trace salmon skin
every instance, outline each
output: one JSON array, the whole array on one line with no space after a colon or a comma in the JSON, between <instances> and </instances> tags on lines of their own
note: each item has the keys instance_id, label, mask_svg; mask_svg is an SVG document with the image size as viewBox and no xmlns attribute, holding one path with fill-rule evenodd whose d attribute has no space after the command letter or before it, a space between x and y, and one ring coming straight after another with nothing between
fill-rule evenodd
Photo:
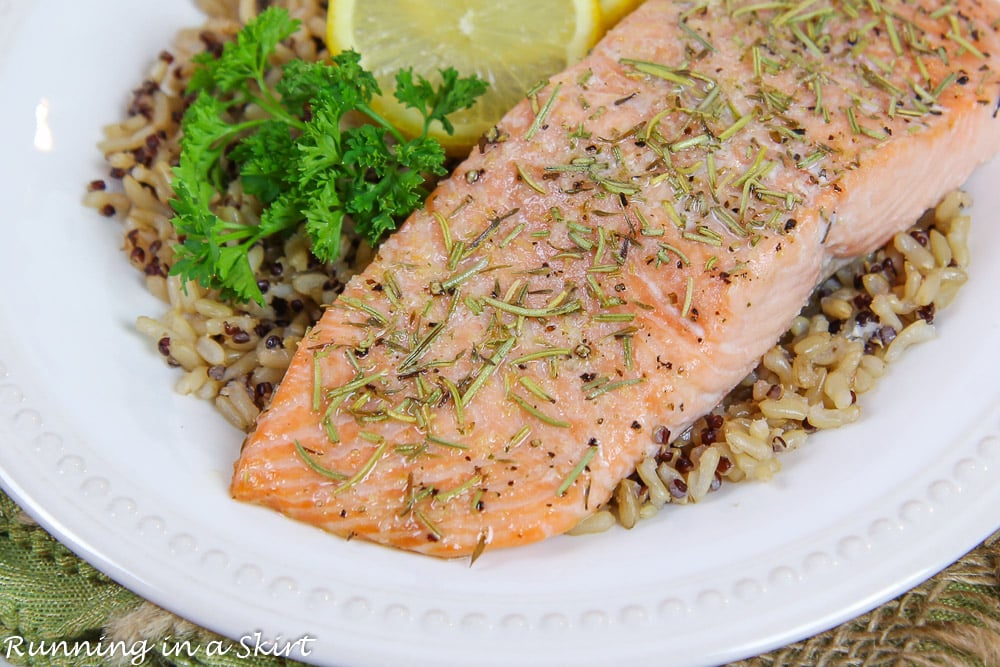
<instances>
[{"instance_id":1,"label":"salmon skin","mask_svg":"<svg viewBox=\"0 0 1000 667\"><path fill-rule=\"evenodd\" d=\"M336 534L443 557L478 555L485 550L526 544L566 531L600 507L638 463L715 406L789 326L830 264L876 249L1000 149L999 6L991 1L909 2L886 0L685 2L650 0L603 38L586 58L514 108L391 239L300 344L286 377L242 448L230 489L234 498L267 506Z\"/></svg>"}]
</instances>

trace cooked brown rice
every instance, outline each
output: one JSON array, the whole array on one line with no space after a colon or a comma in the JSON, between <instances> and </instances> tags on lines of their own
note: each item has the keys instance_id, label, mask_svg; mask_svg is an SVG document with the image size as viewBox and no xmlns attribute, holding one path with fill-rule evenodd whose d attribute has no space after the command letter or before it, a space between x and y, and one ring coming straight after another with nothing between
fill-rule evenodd
<instances>
[{"instance_id":1,"label":"cooked brown rice","mask_svg":"<svg viewBox=\"0 0 1000 667\"><path fill-rule=\"evenodd\" d=\"M780 470L780 452L800 447L812 432L846 425L860 418L859 395L871 390L886 367L909 347L933 336L936 312L948 305L967 278L969 217L963 214L969 198L954 192L907 232L901 233L877 253L844 267L822 284L784 338L763 356L757 368L711 413L671 442L664 428L659 454L640 463L635 473L620 484L610 505L581 523L573 533L598 532L618 523L628 528L668 504L697 502L726 481L767 480ZM187 103L183 91L191 70L190 56L204 49L217 50L253 15L259 4L256 0L200 0L208 18L203 27L180 32L171 51L162 52L131 99L125 120L105 128L105 138L99 146L106 158L113 189L103 179L90 183L85 203L109 216L117 216L124 222L124 250L131 264L143 273L147 288L166 303L166 311L155 317L138 317L137 326L167 363L180 369L176 391L212 401L231 425L248 431L284 374L298 342L348 280L371 260L372 248L345 229L342 256L335 262L320 265L311 255L303 233L254 247L249 255L265 297L265 305L226 303L215 293L168 275L177 238L170 221L171 169L179 156L179 122ZM281 48L278 59L323 57L326 6L317 0L283 0L280 4L303 22L303 29ZM226 219L256 224L260 212L257 204L234 184L218 204L217 213Z\"/></svg>"}]
</instances>

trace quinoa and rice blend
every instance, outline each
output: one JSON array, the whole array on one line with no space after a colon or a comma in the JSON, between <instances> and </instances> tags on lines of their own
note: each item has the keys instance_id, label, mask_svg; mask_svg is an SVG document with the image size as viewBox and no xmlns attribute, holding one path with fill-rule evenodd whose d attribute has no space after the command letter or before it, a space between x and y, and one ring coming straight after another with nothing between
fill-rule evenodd
<instances>
[{"instance_id":1,"label":"quinoa and rice blend","mask_svg":"<svg viewBox=\"0 0 1000 667\"><path fill-rule=\"evenodd\" d=\"M890 363L911 345L933 337L935 312L949 304L967 278L969 218L961 210L970 204L965 194L957 191L875 254L847 265L823 283L782 340L762 357L757 368L714 410L676 438L661 426L652 433L660 455L642 462L635 473L619 485L609 506L583 521L573 533L598 532L618 522L628 528L669 503L697 502L726 481L768 480L780 469L778 453L801 446L810 433L847 424L859 419L858 395L871 389ZM341 258L323 265L312 256L304 233L255 246L249 254L267 305L226 303L214 293L169 275L176 235L170 221L171 169L178 159L180 120L189 101L183 94L194 54L205 49L217 51L261 8L259 0L198 0L208 17L203 27L179 32L172 51L162 52L130 100L125 121L108 127L99 146L108 161L113 188L102 179L90 183L85 204L124 221L124 249L132 265L143 272L147 288L169 306L159 318L138 317L137 326L169 364L183 371L175 389L213 402L225 418L237 428L248 431L278 385L300 339L350 278L372 259L372 249L345 226ZM279 3L304 25L279 51L279 59L325 57L326 2L322 0L283 0ZM234 183L216 210L225 219L257 224L260 206Z\"/></svg>"}]
</instances>

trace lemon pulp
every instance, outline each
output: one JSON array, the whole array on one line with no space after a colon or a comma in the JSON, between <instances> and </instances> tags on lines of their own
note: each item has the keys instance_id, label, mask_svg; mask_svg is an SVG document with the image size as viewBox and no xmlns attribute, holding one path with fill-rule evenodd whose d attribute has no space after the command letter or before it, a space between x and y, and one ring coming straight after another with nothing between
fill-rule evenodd
<instances>
[{"instance_id":1,"label":"lemon pulp","mask_svg":"<svg viewBox=\"0 0 1000 667\"><path fill-rule=\"evenodd\" d=\"M477 75L489 83L488 91L472 108L458 112L449 117L456 131L450 137L436 121L430 131L452 154L467 150L539 81L548 78L584 56L602 32L602 18L599 0L441 0L431 3L421 0L330 0L327 33L331 54L352 48L362 55L362 64L374 74L384 94L372 103L376 111L407 134L415 135L423 131L420 113L401 106L392 95L397 70L410 67L436 84L440 79L438 70L453 66L463 76Z\"/></svg>"}]
</instances>

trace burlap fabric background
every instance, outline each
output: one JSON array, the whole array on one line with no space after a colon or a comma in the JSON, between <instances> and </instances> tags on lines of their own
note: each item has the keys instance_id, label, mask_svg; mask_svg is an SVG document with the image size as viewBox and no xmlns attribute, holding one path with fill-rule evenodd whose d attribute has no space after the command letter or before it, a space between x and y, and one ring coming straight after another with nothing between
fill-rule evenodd
<instances>
[{"instance_id":1,"label":"burlap fabric background","mask_svg":"<svg viewBox=\"0 0 1000 667\"><path fill-rule=\"evenodd\" d=\"M169 639L174 642L186 639L196 646L225 640L160 609L124 589L79 559L30 520L8 497L0 492L0 648L12 636L22 637L28 642L65 640L69 642L124 642L127 646L145 639L152 648L142 666L227 667L238 665L278 666L295 664L278 658L238 659L239 649L210 657L201 651L168 659L154 649ZM927 582L874 611L819 636L752 659L734 663L728 667L892 667L919 666L1000 667L1000 533L996 534L960 561ZM51 667L99 667L92 657L64 655L25 657L10 656L12 664ZM119 664L134 664L119 654Z\"/></svg>"}]
</instances>

